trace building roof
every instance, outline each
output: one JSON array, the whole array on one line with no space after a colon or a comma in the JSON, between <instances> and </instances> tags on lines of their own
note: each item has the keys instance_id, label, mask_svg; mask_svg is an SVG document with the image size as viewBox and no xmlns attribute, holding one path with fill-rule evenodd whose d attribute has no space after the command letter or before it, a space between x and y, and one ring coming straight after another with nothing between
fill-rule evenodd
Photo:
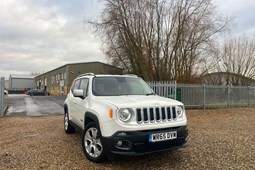
<instances>
[{"instance_id":1,"label":"building roof","mask_svg":"<svg viewBox=\"0 0 255 170\"><path fill-rule=\"evenodd\" d=\"M35 76L36 77L34 78L39 77L43 75L53 71L59 69L63 67L65 67L69 65L84 64L95 64L96 63L106 65L113 67L119 68L120 69L124 69L122 67L118 66L116 66L109 64L97 61L93 61L95 62L87 62L73 63L69 63L56 68L51 70L39 75Z\"/></svg>"},{"instance_id":2,"label":"building roof","mask_svg":"<svg viewBox=\"0 0 255 170\"><path fill-rule=\"evenodd\" d=\"M212 73L207 74L203 76L202 75L203 82L208 81L210 83L223 84L225 83L235 85L240 85L244 86L255 85L255 79L253 79L249 77L243 76L243 75L230 72L214 72Z\"/></svg>"},{"instance_id":3,"label":"building roof","mask_svg":"<svg viewBox=\"0 0 255 170\"><path fill-rule=\"evenodd\" d=\"M11 73L10 78L16 78L23 79L21 78L28 79L34 79L35 76L33 75L24 75L16 74L12 74Z\"/></svg>"}]
</instances>

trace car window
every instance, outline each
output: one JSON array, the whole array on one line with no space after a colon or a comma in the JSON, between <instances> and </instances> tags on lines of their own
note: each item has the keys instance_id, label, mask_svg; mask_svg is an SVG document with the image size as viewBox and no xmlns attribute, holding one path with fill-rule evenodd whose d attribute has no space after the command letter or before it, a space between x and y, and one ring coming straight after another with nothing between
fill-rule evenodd
<instances>
[{"instance_id":1,"label":"car window","mask_svg":"<svg viewBox=\"0 0 255 170\"><path fill-rule=\"evenodd\" d=\"M138 78L126 77L95 77L93 80L92 91L94 95L99 96L109 96L128 95L144 95L153 93L152 89L150 88L148 84L147 84L142 80Z\"/></svg>"},{"instance_id":2,"label":"car window","mask_svg":"<svg viewBox=\"0 0 255 170\"><path fill-rule=\"evenodd\" d=\"M79 89L82 89L84 92L84 97L86 97L87 96L88 86L89 79L82 79L80 85Z\"/></svg>"}]
</instances>

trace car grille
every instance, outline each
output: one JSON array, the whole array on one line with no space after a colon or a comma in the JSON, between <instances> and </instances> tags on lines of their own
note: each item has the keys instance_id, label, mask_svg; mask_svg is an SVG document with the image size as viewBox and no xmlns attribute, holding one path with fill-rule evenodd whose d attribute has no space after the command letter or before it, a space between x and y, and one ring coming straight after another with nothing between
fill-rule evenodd
<instances>
[{"instance_id":1,"label":"car grille","mask_svg":"<svg viewBox=\"0 0 255 170\"><path fill-rule=\"evenodd\" d=\"M141 124L142 123L156 123L161 122L172 121L177 119L176 108L175 106L168 106L166 107L157 107L141 108L137 108L136 111L136 119L137 123Z\"/></svg>"}]
</instances>

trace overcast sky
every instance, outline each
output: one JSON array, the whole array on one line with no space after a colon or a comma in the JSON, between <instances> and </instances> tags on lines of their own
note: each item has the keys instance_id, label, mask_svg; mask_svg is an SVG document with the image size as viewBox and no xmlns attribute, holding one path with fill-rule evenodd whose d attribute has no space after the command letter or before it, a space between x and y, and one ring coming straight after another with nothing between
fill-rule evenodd
<instances>
[{"instance_id":1,"label":"overcast sky","mask_svg":"<svg viewBox=\"0 0 255 170\"><path fill-rule=\"evenodd\" d=\"M101 45L99 37L93 35L93 31L83 23L84 18L92 18L99 15L100 7L97 2L99 0L0 0L0 77L4 77L8 79L10 74L31 74L32 72L43 73L68 63L96 61L107 62L107 61L100 49ZM224 15L230 15L235 17L236 24L233 33L238 34L245 32L249 34L255 32L255 0L216 0L216 4Z\"/></svg>"}]
</instances>

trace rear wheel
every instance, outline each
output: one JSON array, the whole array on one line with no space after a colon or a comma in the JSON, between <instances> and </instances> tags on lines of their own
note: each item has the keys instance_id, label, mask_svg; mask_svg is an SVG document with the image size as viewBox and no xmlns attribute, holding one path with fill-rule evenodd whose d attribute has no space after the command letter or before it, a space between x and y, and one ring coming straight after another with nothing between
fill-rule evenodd
<instances>
[{"instance_id":1,"label":"rear wheel","mask_svg":"<svg viewBox=\"0 0 255 170\"><path fill-rule=\"evenodd\" d=\"M82 145L84 153L88 160L89 160L96 163L101 163L105 161L106 161L106 156L104 148L101 141L101 135L100 131L95 122L92 122L87 124L83 133L82 141Z\"/></svg>"},{"instance_id":2,"label":"rear wheel","mask_svg":"<svg viewBox=\"0 0 255 170\"><path fill-rule=\"evenodd\" d=\"M64 129L67 134L71 134L75 132L75 128L69 123L69 118L68 113L66 108L64 115Z\"/></svg>"}]
</instances>

